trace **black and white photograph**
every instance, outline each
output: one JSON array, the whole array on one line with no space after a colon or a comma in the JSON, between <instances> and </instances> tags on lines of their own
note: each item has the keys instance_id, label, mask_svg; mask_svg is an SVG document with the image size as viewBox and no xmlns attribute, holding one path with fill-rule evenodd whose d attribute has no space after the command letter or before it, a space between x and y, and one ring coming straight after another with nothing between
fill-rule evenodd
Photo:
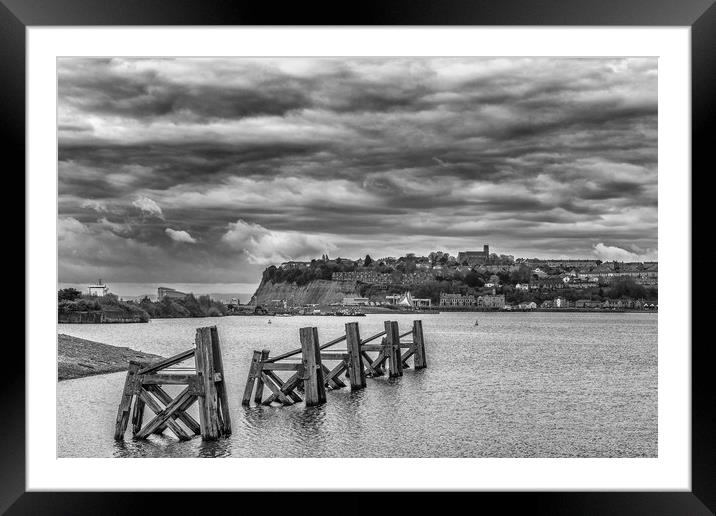
<instances>
[{"instance_id":1,"label":"black and white photograph","mask_svg":"<svg viewBox=\"0 0 716 516\"><path fill-rule=\"evenodd\" d=\"M302 458L658 458L658 61L657 57L136 57L57 57L57 458Z\"/></svg>"}]
</instances>

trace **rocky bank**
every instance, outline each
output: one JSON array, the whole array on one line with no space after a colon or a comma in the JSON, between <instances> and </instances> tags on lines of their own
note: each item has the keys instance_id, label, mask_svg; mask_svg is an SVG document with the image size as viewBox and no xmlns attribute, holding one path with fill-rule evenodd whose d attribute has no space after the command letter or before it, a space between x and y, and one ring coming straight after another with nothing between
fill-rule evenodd
<instances>
[{"instance_id":1,"label":"rocky bank","mask_svg":"<svg viewBox=\"0 0 716 516\"><path fill-rule=\"evenodd\" d=\"M131 348L113 346L62 334L58 334L58 380L71 379L100 374L109 373L127 370L129 360L145 361L149 362L162 359L163 357L130 349Z\"/></svg>"}]
</instances>

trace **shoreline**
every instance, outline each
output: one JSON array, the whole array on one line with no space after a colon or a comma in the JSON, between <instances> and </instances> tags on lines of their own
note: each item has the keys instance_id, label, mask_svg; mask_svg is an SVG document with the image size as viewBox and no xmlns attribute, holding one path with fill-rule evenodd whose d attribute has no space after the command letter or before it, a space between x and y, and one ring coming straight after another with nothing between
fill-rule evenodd
<instances>
[{"instance_id":1,"label":"shoreline","mask_svg":"<svg viewBox=\"0 0 716 516\"><path fill-rule=\"evenodd\" d=\"M127 370L129 360L150 361L160 360L164 358L158 355L139 351L126 347L119 347L88 340L63 334L57 334L57 367L58 381L68 380L118 372Z\"/></svg>"}]
</instances>

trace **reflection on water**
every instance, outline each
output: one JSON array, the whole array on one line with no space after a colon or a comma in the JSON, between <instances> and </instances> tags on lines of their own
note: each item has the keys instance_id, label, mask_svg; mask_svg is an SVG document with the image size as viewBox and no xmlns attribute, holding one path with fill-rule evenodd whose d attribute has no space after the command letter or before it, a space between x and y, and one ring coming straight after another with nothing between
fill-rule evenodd
<instances>
[{"instance_id":1,"label":"reflection on water","mask_svg":"<svg viewBox=\"0 0 716 516\"><path fill-rule=\"evenodd\" d=\"M353 392L346 388L328 392L328 403L319 407L241 406L240 402L253 349L269 348L274 355L298 346L298 327L317 325L323 342L340 334L350 318L328 317L277 318L268 326L264 317L229 317L213 319L156 320L143 325L60 325L58 332L168 356L192 347L195 327L217 324L222 344L233 431L230 437L209 443L197 438L181 443L168 432L135 442L128 430L125 442L113 441L114 419L125 376L120 373L59 382L57 391L58 457L552 457L656 457L657 448L657 314L480 313L480 327L474 327L474 313L421 315L425 328L428 368L420 371L405 369L403 378L369 378L366 390ZM363 335L380 332L386 315L371 315L358 319ZM414 317L397 314L391 317L406 328Z\"/></svg>"}]
</instances>

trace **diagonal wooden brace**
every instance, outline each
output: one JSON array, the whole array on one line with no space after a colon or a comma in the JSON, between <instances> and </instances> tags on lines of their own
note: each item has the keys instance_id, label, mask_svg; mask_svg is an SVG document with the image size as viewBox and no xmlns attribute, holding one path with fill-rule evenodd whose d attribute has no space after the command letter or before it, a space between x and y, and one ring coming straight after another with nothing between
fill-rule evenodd
<instances>
[{"instance_id":1,"label":"diagonal wooden brace","mask_svg":"<svg viewBox=\"0 0 716 516\"><path fill-rule=\"evenodd\" d=\"M333 389L337 389L342 388L347 386L343 381L338 378L338 375L342 373L345 369L345 362L340 362L333 370L329 370L328 367L321 363L324 374L324 385L331 387Z\"/></svg>"},{"instance_id":2,"label":"diagonal wooden brace","mask_svg":"<svg viewBox=\"0 0 716 516\"><path fill-rule=\"evenodd\" d=\"M186 412L178 412L176 418L180 420L195 434L200 434L200 425L191 415ZM171 396L163 389L157 385L149 385L144 388L152 394L165 405L168 405L172 400Z\"/></svg>"},{"instance_id":3,"label":"diagonal wooden brace","mask_svg":"<svg viewBox=\"0 0 716 516\"><path fill-rule=\"evenodd\" d=\"M161 413L163 409L148 393L145 389L141 389L139 393L140 399L157 415ZM172 430L179 439L183 441L188 440L191 438L174 420L174 418L170 416L166 421L166 425ZM137 438L138 437L141 432L138 432Z\"/></svg>"},{"instance_id":4,"label":"diagonal wooden brace","mask_svg":"<svg viewBox=\"0 0 716 516\"><path fill-rule=\"evenodd\" d=\"M293 375L281 386L280 391L285 394L291 394L294 400L293 396L299 397L297 401L302 401L301 397L293 390L298 388L302 384L303 380L303 371L299 371ZM273 402L278 400L278 396L275 394L271 394L263 403L264 405L268 405Z\"/></svg>"},{"instance_id":5,"label":"diagonal wooden brace","mask_svg":"<svg viewBox=\"0 0 716 516\"><path fill-rule=\"evenodd\" d=\"M273 371L269 370L263 372L272 379L276 384L281 392L285 394L294 402L298 402L302 401L301 397L295 393L291 390L286 391L282 388L285 384L283 380Z\"/></svg>"},{"instance_id":6,"label":"diagonal wooden brace","mask_svg":"<svg viewBox=\"0 0 716 516\"><path fill-rule=\"evenodd\" d=\"M269 387L272 392L277 398L277 400L285 405L290 405L294 402L285 394L281 391L280 387L276 384L272 378L268 376L267 371L262 373L262 378L265 385ZM268 404L265 401L264 404Z\"/></svg>"},{"instance_id":7,"label":"diagonal wooden brace","mask_svg":"<svg viewBox=\"0 0 716 516\"><path fill-rule=\"evenodd\" d=\"M168 421L176 412L185 410L196 400L196 396L190 394L188 386L174 399L151 421L138 433L136 437L141 439L146 437Z\"/></svg>"}]
</instances>

